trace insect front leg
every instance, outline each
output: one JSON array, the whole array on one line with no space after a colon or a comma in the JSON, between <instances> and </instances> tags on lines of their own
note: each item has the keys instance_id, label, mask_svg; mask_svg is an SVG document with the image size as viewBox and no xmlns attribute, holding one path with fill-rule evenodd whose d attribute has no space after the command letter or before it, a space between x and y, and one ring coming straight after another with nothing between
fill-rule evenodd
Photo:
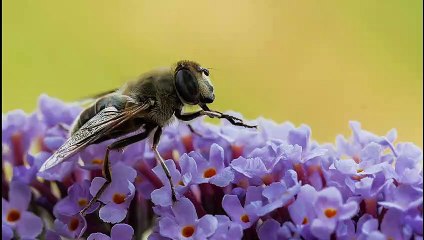
<instances>
[{"instance_id":1,"label":"insect front leg","mask_svg":"<svg viewBox=\"0 0 424 240\"><path fill-rule=\"evenodd\" d=\"M152 150L153 150L157 160L159 161L169 181L171 188L172 199L175 203L176 199L176 196L173 183L172 184L172 179L168 168L165 163L163 158L161 156L157 149L158 144L162 133L162 128L159 126L158 126L156 131L155 132L153 140Z\"/></svg>"},{"instance_id":2,"label":"insect front leg","mask_svg":"<svg viewBox=\"0 0 424 240\"><path fill-rule=\"evenodd\" d=\"M86 207L80 211L81 216L85 216L85 212L97 201L112 181L112 178L109 158L109 154L111 150L116 150L121 149L129 145L142 140L148 137L153 128L147 126L145 131L141 133L122 139L115 142L111 144L107 147L105 158L103 165L103 175L106 180L106 182L104 183L96 194L90 201Z\"/></svg>"}]
</instances>

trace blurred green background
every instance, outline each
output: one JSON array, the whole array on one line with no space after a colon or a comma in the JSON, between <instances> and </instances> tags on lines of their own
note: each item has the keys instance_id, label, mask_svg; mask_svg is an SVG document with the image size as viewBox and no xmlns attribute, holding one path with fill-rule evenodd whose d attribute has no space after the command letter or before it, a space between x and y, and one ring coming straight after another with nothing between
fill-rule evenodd
<instances>
[{"instance_id":1,"label":"blurred green background","mask_svg":"<svg viewBox=\"0 0 424 240\"><path fill-rule=\"evenodd\" d=\"M211 106L216 109L241 111L248 119L263 116L280 122L289 120L296 124L305 123L312 127L314 139L333 142L337 133L349 134L348 120L360 120L365 128L382 135L392 127L397 127L401 141L412 141L422 147L422 96L422 0L354 1L194 1L86 1L2 0L2 51L2 112L18 108L30 111L35 109L38 96L43 93L69 101L116 87L146 71L159 66L167 66L181 59L191 59L213 69L211 74L216 90L216 102Z\"/></svg>"}]
</instances>

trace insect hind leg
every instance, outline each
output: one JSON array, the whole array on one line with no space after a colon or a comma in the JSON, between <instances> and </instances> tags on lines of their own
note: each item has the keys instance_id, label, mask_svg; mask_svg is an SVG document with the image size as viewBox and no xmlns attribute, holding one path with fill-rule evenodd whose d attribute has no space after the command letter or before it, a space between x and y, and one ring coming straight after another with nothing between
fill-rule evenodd
<instances>
[{"instance_id":1,"label":"insect hind leg","mask_svg":"<svg viewBox=\"0 0 424 240\"><path fill-rule=\"evenodd\" d=\"M103 175L106 180L106 182L104 183L96 194L90 201L80 212L81 216L85 216L86 212L100 197L112 181L112 177L109 158L109 154L111 150L117 150L125 147L129 145L147 138L153 128L148 127L144 132L116 141L108 146L106 151L105 158L103 165Z\"/></svg>"},{"instance_id":2,"label":"insect hind leg","mask_svg":"<svg viewBox=\"0 0 424 240\"><path fill-rule=\"evenodd\" d=\"M170 184L172 197L173 202L176 202L176 196L173 183L172 184L172 179L168 168L165 163L163 158L161 156L157 149L158 144L162 133L162 129L159 125L157 129L155 132L153 140L153 144L152 149L157 159L161 165L167 177Z\"/></svg>"}]
</instances>

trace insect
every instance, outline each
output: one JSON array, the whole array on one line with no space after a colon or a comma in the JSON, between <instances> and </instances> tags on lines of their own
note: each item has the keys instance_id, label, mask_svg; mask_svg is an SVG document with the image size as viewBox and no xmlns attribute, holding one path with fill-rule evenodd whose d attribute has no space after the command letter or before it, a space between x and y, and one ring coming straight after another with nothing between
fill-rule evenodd
<instances>
[{"instance_id":1,"label":"insect","mask_svg":"<svg viewBox=\"0 0 424 240\"><path fill-rule=\"evenodd\" d=\"M171 185L172 199L176 202L176 196L169 171L157 149L162 132L162 128L171 122L174 116L178 119L184 121L189 121L201 116L227 119L231 124L249 128L256 128L256 126L246 125L241 119L209 109L207 105L215 100L214 89L209 77L209 70L192 61L180 61L171 67L154 70L141 76L136 80L127 83L119 89L97 95L94 103L83 111L75 121L71 130L70 136L60 148L49 158L44 162L39 171L44 171L61 163L91 144L95 144L112 139L118 139L107 147L103 164L103 174L106 181L97 193L80 213L84 216L87 209L97 200L112 181L109 158L110 151L121 149L129 145L145 139L152 133L153 137L152 149L157 160L161 165ZM183 113L183 105L199 105L201 110L189 113Z\"/></svg>"}]
</instances>

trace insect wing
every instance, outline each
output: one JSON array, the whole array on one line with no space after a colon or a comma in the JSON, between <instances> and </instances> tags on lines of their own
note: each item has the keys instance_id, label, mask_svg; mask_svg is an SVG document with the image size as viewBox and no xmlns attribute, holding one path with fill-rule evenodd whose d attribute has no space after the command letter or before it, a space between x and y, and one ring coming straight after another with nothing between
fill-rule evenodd
<instances>
[{"instance_id":1,"label":"insect wing","mask_svg":"<svg viewBox=\"0 0 424 240\"><path fill-rule=\"evenodd\" d=\"M115 128L141 111L147 109L148 105L136 105L136 106L120 111L113 107L108 107L104 109L88 121L77 131L69 138L65 142L57 151L44 162L39 171L41 172L53 167L69 158L96 140L106 135L110 131Z\"/></svg>"}]
</instances>

